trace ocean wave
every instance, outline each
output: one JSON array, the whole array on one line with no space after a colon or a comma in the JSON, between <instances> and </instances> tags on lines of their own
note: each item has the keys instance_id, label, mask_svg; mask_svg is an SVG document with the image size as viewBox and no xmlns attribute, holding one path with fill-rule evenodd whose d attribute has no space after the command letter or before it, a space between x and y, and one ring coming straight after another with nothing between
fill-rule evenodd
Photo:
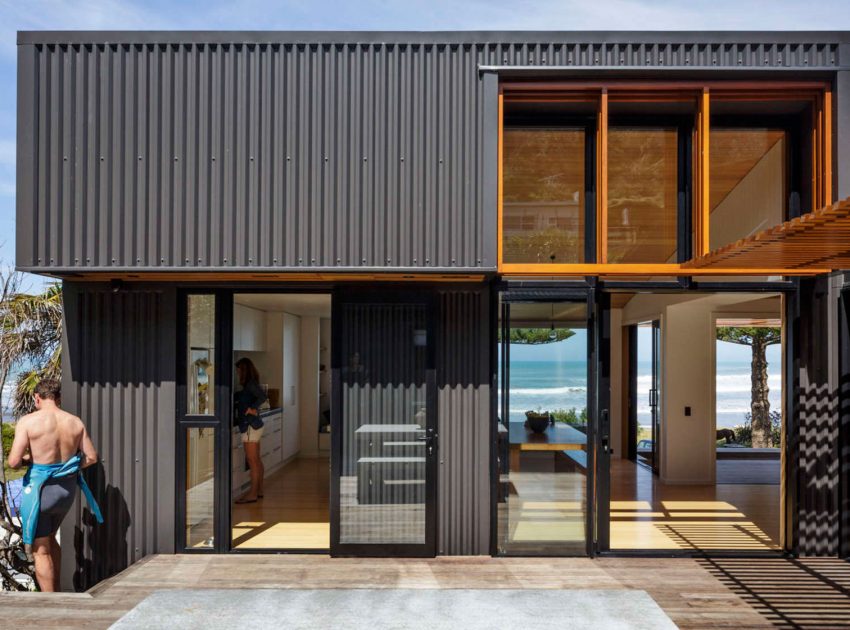
<instances>
[{"instance_id":1,"label":"ocean wave","mask_svg":"<svg viewBox=\"0 0 850 630\"><path fill-rule=\"evenodd\" d=\"M587 392L587 386L565 386L563 387L539 388L510 388L510 392L511 396L520 395L544 396L547 395L559 395L573 393L582 393ZM500 388L499 392L500 396L502 392Z\"/></svg>"}]
</instances>

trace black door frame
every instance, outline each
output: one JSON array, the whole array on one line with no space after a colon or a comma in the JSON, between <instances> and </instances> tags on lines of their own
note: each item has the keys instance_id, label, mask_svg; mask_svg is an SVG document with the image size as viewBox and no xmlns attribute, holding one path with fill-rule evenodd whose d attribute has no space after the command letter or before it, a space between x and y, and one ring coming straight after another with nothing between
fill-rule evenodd
<instances>
[{"instance_id":1,"label":"black door frame","mask_svg":"<svg viewBox=\"0 0 850 630\"><path fill-rule=\"evenodd\" d=\"M417 291L409 288L389 287L388 291L377 290L373 287L367 288L341 287L332 293L331 344L332 389L331 420L331 459L330 554L335 557L435 557L437 550L437 497L439 450L437 403L436 362L438 307L436 291L424 290ZM426 456L425 525L425 541L421 544L356 544L340 542L340 489L343 449L343 390L341 378L342 357L342 307L352 303L392 304L397 303L424 305L426 309L427 366L426 371L426 429L431 435L432 452Z\"/></svg>"},{"instance_id":2,"label":"black door frame","mask_svg":"<svg viewBox=\"0 0 850 630\"><path fill-rule=\"evenodd\" d=\"M177 407L176 438L176 472L175 547L179 553L223 553L230 550L231 515L230 510L230 474L231 388L232 368L230 364L232 340L232 312L233 292L226 289L211 289L199 288L179 290L178 294L177 317L177 355L176 394ZM187 547L185 523L187 512L186 494L187 481L186 431L191 428L210 428L215 430L214 446L215 450L213 526L214 543L211 547ZM190 295L212 295L215 299L215 343L214 362L215 368L214 398L216 407L213 415L187 415L188 333L188 300Z\"/></svg>"},{"instance_id":3,"label":"black door frame","mask_svg":"<svg viewBox=\"0 0 850 630\"><path fill-rule=\"evenodd\" d=\"M590 286L557 286L502 282L494 285L495 302L502 313L499 336L494 334L494 343L498 345L499 338L505 339L510 323L510 304L520 302L584 302L586 306L588 347L588 397L586 505L585 516L585 556L594 557L600 549L607 548L608 526L599 527L599 523L608 520L609 501L608 475L598 475L597 471L607 468L610 451L609 389L610 383L610 310L607 306L610 302L610 296ZM502 395L501 404L492 404L491 417L491 527L491 555L500 556L497 512L498 490L502 465L502 455L498 451L498 427L500 414L505 415L508 409L508 396ZM510 351L507 344L502 344L501 352L497 351L503 367L498 382L503 392L508 392ZM498 365L493 365L494 373L498 371Z\"/></svg>"}]
</instances>

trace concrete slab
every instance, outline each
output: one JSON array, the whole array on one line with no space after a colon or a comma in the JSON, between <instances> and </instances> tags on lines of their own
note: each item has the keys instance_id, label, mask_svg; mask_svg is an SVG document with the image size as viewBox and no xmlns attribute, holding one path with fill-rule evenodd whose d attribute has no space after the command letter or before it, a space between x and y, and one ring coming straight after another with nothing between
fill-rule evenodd
<instances>
[{"instance_id":1,"label":"concrete slab","mask_svg":"<svg viewBox=\"0 0 850 630\"><path fill-rule=\"evenodd\" d=\"M149 596L112 626L116 630L197 628L207 630L246 628L280 627L288 630L325 629L365 630L426 628L430 630L473 630L515 628L567 628L578 630L672 629L677 627L644 590L541 590L331 589L210 589L158 591Z\"/></svg>"}]
</instances>

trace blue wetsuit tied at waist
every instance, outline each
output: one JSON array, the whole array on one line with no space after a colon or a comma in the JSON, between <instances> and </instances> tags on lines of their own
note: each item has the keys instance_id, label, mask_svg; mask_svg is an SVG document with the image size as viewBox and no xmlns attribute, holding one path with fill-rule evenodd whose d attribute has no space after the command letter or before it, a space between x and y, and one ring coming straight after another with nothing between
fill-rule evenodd
<instances>
[{"instance_id":1,"label":"blue wetsuit tied at waist","mask_svg":"<svg viewBox=\"0 0 850 630\"><path fill-rule=\"evenodd\" d=\"M23 478L23 490L21 496L20 512L22 527L22 537L25 544L31 545L34 540L41 508L41 500L42 488L48 481L77 475L77 481L88 504L98 523L103 523L103 518L98 505L88 485L82 475L81 469L82 455L78 453L66 461L54 464L32 464Z\"/></svg>"}]
</instances>

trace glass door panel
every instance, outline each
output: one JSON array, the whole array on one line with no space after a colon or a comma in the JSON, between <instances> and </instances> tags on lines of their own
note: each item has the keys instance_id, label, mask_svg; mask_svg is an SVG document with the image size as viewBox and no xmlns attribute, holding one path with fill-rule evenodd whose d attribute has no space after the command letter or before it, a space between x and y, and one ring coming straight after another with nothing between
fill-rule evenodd
<instances>
[{"instance_id":1,"label":"glass door panel","mask_svg":"<svg viewBox=\"0 0 850 630\"><path fill-rule=\"evenodd\" d=\"M500 411L498 419L499 477L497 486L498 552L505 555L584 555L588 549L588 529L589 466L594 462L588 451L588 429L590 414L588 314L586 301L513 302L503 296L499 345Z\"/></svg>"},{"instance_id":2,"label":"glass door panel","mask_svg":"<svg viewBox=\"0 0 850 630\"><path fill-rule=\"evenodd\" d=\"M187 467L186 474L186 516L185 525L186 547L199 549L215 547L215 428L209 427L190 427L185 430L186 456Z\"/></svg>"},{"instance_id":3,"label":"glass door panel","mask_svg":"<svg viewBox=\"0 0 850 630\"><path fill-rule=\"evenodd\" d=\"M334 322L339 337L338 372L341 425L331 432L340 443L334 478L338 520L333 526L338 533L331 545L336 551L377 555L388 553L407 555L433 555L435 538L433 528L434 462L436 458L435 409L433 403L433 364L430 349L432 343L428 303L402 302L349 302L339 304Z\"/></svg>"},{"instance_id":4,"label":"glass door panel","mask_svg":"<svg viewBox=\"0 0 850 630\"><path fill-rule=\"evenodd\" d=\"M181 525L177 535L178 550L189 552L219 552L226 551L225 522L227 515L222 512L222 494L228 483L222 476L227 467L227 453L223 445L222 421L226 418L229 389L223 386L227 377L227 368L222 369L221 350L229 344L229 336L222 336L221 310L224 299L220 293L183 293L180 305L179 359L178 380L178 433L176 454L176 465L178 472L178 521Z\"/></svg>"}]
</instances>

